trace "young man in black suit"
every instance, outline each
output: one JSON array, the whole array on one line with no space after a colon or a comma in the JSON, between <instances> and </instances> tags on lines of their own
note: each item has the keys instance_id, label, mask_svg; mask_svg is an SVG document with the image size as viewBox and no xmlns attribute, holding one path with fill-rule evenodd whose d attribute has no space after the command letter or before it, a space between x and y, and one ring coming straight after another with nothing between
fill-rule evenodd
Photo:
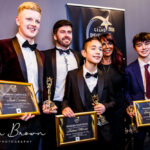
<instances>
[{"instance_id":1,"label":"young man in black suit","mask_svg":"<svg viewBox=\"0 0 150 150\"><path fill-rule=\"evenodd\" d=\"M47 134L47 136L44 136L43 143L43 149L47 149L48 144L49 146L49 141L52 141L53 146L56 148L56 144L55 119L55 115L51 113L55 113L60 114L61 112L61 103L63 99L65 87L66 76L68 72L69 71L77 68L80 66L81 54L78 52L71 49L70 50L70 45L72 41L72 23L67 20L59 20L54 24L53 31L53 36L55 43L56 47L55 48L44 51L43 52L45 55L44 79L45 87L46 87L47 78L50 77L52 78L51 96L51 100L55 103L56 107L54 107L53 111L51 111L44 106L46 105L43 105L43 112L48 115L45 115L45 119L43 121L43 127ZM47 99L47 95L45 99L46 100Z\"/></svg>"},{"instance_id":2,"label":"young man in black suit","mask_svg":"<svg viewBox=\"0 0 150 150\"><path fill-rule=\"evenodd\" d=\"M92 37L94 38L90 38L85 41L84 46L82 53L83 57L85 57L85 64L81 68L68 72L67 78L66 81L65 93L64 98L62 104L62 114L67 117L75 117L74 113L81 112L85 112L95 110L97 113L97 115L101 115L101 114L105 116L108 123L102 126L99 123L98 130L98 142L94 143L95 144L100 147L100 149L105 150L109 149L111 147L112 150L112 142L111 123L111 119L113 112L113 108L114 110L116 106L115 97L113 94L113 88L111 83L108 79L104 80L104 77L102 73L97 67L97 65L100 61L103 55L102 49L102 45L97 37ZM98 95L99 102L96 106L92 101L92 96L94 95Z\"/></svg>"},{"instance_id":3,"label":"young man in black suit","mask_svg":"<svg viewBox=\"0 0 150 150\"><path fill-rule=\"evenodd\" d=\"M32 83L33 85L37 100L39 105L42 101L43 93L43 54L36 49L35 38L38 33L40 28L41 14L41 8L36 3L32 2L23 2L18 8L18 14L16 18L16 23L18 27L18 32L14 38L0 40L0 80L19 81ZM40 135L33 135L35 136L28 135L24 136L19 134L16 134L17 130L15 130L15 136L10 137L8 134L16 123L20 125L20 128L17 128L21 134L32 132L32 133L36 133L41 132L40 122L40 116L34 116L29 113L19 118L15 119L6 119L0 120L0 133L5 133L5 135L0 137L0 149L3 150L13 149L18 150L22 149L23 150L37 150L39 145Z\"/></svg>"}]
</instances>

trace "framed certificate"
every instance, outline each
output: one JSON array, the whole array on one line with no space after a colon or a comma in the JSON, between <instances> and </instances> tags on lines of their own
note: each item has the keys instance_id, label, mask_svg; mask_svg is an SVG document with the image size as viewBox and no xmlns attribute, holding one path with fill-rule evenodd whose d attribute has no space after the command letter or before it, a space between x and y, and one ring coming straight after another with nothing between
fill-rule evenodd
<instances>
[{"instance_id":1,"label":"framed certificate","mask_svg":"<svg viewBox=\"0 0 150 150\"><path fill-rule=\"evenodd\" d=\"M95 111L93 111L89 112L77 113L76 112L75 117L71 118L65 117L62 115L56 115L56 135L57 145L58 147L61 146L65 145L78 143L82 142L86 142L90 141L97 140L97 116Z\"/></svg>"},{"instance_id":2,"label":"framed certificate","mask_svg":"<svg viewBox=\"0 0 150 150\"><path fill-rule=\"evenodd\" d=\"M135 115L137 126L138 127L146 126L150 126L150 100L141 100L137 101L133 101L134 111L135 109Z\"/></svg>"},{"instance_id":3,"label":"framed certificate","mask_svg":"<svg viewBox=\"0 0 150 150\"><path fill-rule=\"evenodd\" d=\"M35 115L39 115L40 113L36 98L33 88L32 84L31 83L17 82L6 81L0 80L0 119L5 118L13 118L19 116L24 115L24 113L30 113Z\"/></svg>"}]
</instances>

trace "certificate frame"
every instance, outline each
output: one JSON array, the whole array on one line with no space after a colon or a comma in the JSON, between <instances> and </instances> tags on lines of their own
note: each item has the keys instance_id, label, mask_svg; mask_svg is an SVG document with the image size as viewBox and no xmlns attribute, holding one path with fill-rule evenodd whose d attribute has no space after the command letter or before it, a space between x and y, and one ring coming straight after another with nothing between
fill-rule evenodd
<instances>
[{"instance_id":1,"label":"certificate frame","mask_svg":"<svg viewBox=\"0 0 150 150\"><path fill-rule=\"evenodd\" d=\"M143 100L133 101L133 105L135 113L136 123L138 128L139 127L150 126L150 99L148 100Z\"/></svg>"},{"instance_id":2,"label":"certificate frame","mask_svg":"<svg viewBox=\"0 0 150 150\"><path fill-rule=\"evenodd\" d=\"M39 108L35 94L33 87L33 86L31 83L21 82L8 81L4 80L0 80L0 119L11 118L15 118L24 115L25 113L29 114L30 113L34 115L40 115L40 111Z\"/></svg>"},{"instance_id":3,"label":"certificate frame","mask_svg":"<svg viewBox=\"0 0 150 150\"><path fill-rule=\"evenodd\" d=\"M84 142L88 142L97 140L98 137L97 132L97 115L95 111L89 111L91 112L87 112L75 113L75 117L74 118L70 118L66 117L63 115L57 115L55 116L56 126L56 135L57 147L73 144L81 143ZM74 123L75 122L78 122L73 124L67 123L65 125L69 127L65 129L65 131L63 127L62 126L63 122L64 123L65 119L69 120L70 119L74 119ZM83 122L84 118L89 118L90 121L88 123L89 123L88 126L91 126L88 129L83 127L85 125L87 125L87 123L88 122ZM76 133L76 132L69 131L70 129L71 126L75 126L73 128L76 130L80 131ZM75 140L66 140L66 141L64 140L70 137L73 137L74 139ZM73 136L77 135L75 134L82 135L80 140L80 137L74 137ZM91 137L85 138L86 137L86 133L89 135L89 136L92 135ZM79 120L79 123L77 119L82 120L82 124ZM82 131L80 129L84 129L83 134ZM80 126L80 128L76 127L79 126ZM92 133L90 134L88 134L88 133ZM85 134L85 137L83 135ZM68 131L66 131L67 129Z\"/></svg>"}]
</instances>

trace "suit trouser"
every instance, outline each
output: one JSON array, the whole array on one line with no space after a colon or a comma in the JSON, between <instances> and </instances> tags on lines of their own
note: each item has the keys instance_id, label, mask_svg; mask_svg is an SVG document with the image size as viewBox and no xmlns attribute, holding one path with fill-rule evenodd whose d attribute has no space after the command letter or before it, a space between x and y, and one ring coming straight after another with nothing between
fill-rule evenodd
<instances>
[{"instance_id":1,"label":"suit trouser","mask_svg":"<svg viewBox=\"0 0 150 150\"><path fill-rule=\"evenodd\" d=\"M144 148L144 143L146 135L146 133L149 133L150 136L150 128L148 127L144 127L142 128L138 128L138 133L134 135L134 150L143 150Z\"/></svg>"}]
</instances>

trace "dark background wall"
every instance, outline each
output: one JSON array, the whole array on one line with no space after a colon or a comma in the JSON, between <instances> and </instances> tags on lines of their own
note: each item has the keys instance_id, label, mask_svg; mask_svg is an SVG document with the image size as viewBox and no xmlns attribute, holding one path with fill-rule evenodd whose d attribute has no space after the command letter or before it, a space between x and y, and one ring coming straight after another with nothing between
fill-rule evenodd
<instances>
[{"instance_id":1,"label":"dark background wall","mask_svg":"<svg viewBox=\"0 0 150 150\"><path fill-rule=\"evenodd\" d=\"M38 44L38 49L43 50L48 49L53 47L52 36L52 28L55 22L60 19L66 19L66 3L71 3L89 5L118 8L125 9L125 27L126 39L127 59L128 63L129 63L136 59L137 56L132 47L132 39L135 34L141 32L150 32L150 10L149 8L150 4L150 0L30 0L37 3L38 3L42 9L42 18L40 31L36 39L36 40ZM15 18L17 14L17 7L23 2L27 0L0 0L0 39L13 37L16 34L17 30L16 24L15 22Z\"/></svg>"}]
</instances>

